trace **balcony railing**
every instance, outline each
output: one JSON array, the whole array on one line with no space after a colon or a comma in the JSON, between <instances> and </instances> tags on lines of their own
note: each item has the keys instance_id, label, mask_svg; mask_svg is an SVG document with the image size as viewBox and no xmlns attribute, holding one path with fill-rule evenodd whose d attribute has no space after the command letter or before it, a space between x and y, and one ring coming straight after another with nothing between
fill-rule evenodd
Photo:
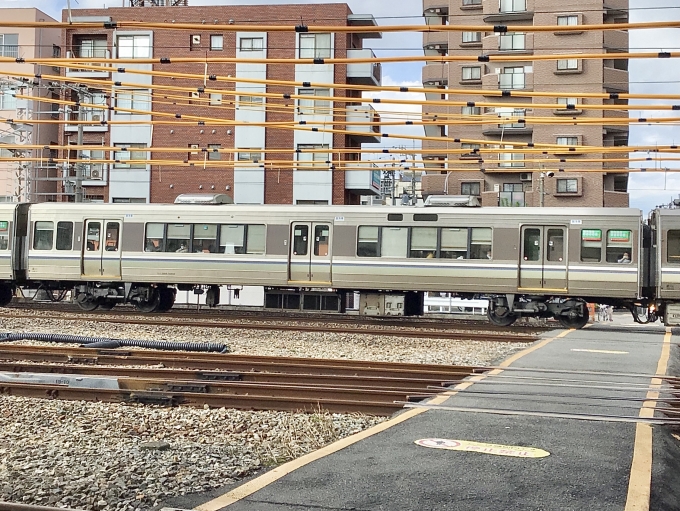
<instances>
[{"instance_id":1,"label":"balcony railing","mask_svg":"<svg viewBox=\"0 0 680 511\"><path fill-rule=\"evenodd\" d=\"M525 192L519 192L501 191L499 195L499 207L526 207L525 198Z\"/></svg>"},{"instance_id":2,"label":"balcony railing","mask_svg":"<svg viewBox=\"0 0 680 511\"><path fill-rule=\"evenodd\" d=\"M89 62L87 63L83 63L84 68L66 68L66 76L73 76L75 75L85 77L104 77L109 75L109 71L102 69L97 69L110 65L105 63L95 63ZM72 50L66 52L66 58L99 58L106 59L110 58L110 51L107 49L89 48L77 47Z\"/></svg>"},{"instance_id":3,"label":"balcony railing","mask_svg":"<svg viewBox=\"0 0 680 511\"><path fill-rule=\"evenodd\" d=\"M79 114L77 110L71 112L68 116L68 121L76 121L80 120L85 121L92 122L93 124L84 124L83 129L85 131L108 131L108 125L104 124L95 124L104 122L108 120L108 112L106 109L94 108L89 108L83 105L82 110L82 118L79 118ZM78 129L78 124L66 124L65 131L74 131Z\"/></svg>"},{"instance_id":4,"label":"balcony railing","mask_svg":"<svg viewBox=\"0 0 680 511\"><path fill-rule=\"evenodd\" d=\"M381 64L377 62L367 62L365 63L349 63L347 66L347 77L350 82L362 85L381 85L382 75L382 71ZM354 59L373 59L376 57L374 53L371 49L349 49L347 52L347 58Z\"/></svg>"}]
</instances>

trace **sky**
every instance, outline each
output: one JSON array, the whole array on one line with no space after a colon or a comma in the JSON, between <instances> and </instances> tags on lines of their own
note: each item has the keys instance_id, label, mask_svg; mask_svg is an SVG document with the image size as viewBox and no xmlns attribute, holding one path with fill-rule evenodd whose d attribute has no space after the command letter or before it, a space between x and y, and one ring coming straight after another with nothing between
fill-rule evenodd
<instances>
[{"instance_id":1,"label":"sky","mask_svg":"<svg viewBox=\"0 0 680 511\"><path fill-rule=\"evenodd\" d=\"M631 93L670 94L679 92L680 66L669 60L653 59L632 59L629 64ZM632 173L629 182L630 206L648 211L658 205L668 203L680 194L680 173L668 172L664 173ZM421 0L346 0L353 12L357 14L372 14L380 25L409 24L423 24ZM680 0L629 0L630 22L680 20ZM630 51L680 51L680 29L651 30L636 30L630 32ZM367 46L373 48L378 56L403 55L422 55L422 35L418 33L388 33L380 40L367 40ZM661 145L680 144L680 126L653 126L642 125L631 127L629 145ZM383 65L383 85L421 86L421 71L423 62ZM0 0L0 7L37 7L57 19L61 18L61 9L66 8L66 0ZM276 4L297 3L289 0L189 0L190 5L215 5ZM71 0L72 9L83 8L119 7L130 2L126 0ZM665 112L643 113L643 109L630 112L634 117L672 115L678 112ZM389 127L389 133L409 133L409 128ZM680 162L667 162L659 167L680 169ZM409 95L398 94L399 98L415 99L421 97L416 94ZM397 93L380 93L380 98L397 97ZM415 118L420 111L420 107L416 105L410 108ZM414 127L410 134L422 135L422 128ZM335 3L339 0L312 0L316 3ZM680 102L655 100L656 104L671 104ZM378 109L384 112L390 110L390 106L382 104ZM396 144L411 147L412 143L406 140ZM650 102L639 100L630 103L642 105ZM397 110L404 111L408 109L398 105ZM455 17L450 21L455 24Z\"/></svg>"}]
</instances>

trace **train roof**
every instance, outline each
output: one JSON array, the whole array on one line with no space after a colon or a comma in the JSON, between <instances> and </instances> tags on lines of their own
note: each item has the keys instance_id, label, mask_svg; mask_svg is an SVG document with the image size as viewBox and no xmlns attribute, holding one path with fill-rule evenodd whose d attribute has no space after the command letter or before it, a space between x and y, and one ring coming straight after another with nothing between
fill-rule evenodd
<instances>
[{"instance_id":1,"label":"train roof","mask_svg":"<svg viewBox=\"0 0 680 511\"><path fill-rule=\"evenodd\" d=\"M580 217L605 216L629 217L634 216L639 218L642 214L641 210L633 208L588 208L516 207L486 207L480 208L456 207L380 206L310 205L277 205L273 204L257 205L215 204L138 204L82 203L42 203L30 205L32 210L43 212L53 212L57 210L82 211L88 214L98 214L98 210L121 214L142 214L160 210L193 213L204 210L212 215L217 212L228 214L232 212L252 213L265 212L269 214L314 211L321 213L354 213L368 215L396 213L409 214L417 213L428 214L445 214L479 216L502 216L533 217L537 215L555 217L573 216ZM680 214L680 210L676 210L676 214Z\"/></svg>"}]
</instances>

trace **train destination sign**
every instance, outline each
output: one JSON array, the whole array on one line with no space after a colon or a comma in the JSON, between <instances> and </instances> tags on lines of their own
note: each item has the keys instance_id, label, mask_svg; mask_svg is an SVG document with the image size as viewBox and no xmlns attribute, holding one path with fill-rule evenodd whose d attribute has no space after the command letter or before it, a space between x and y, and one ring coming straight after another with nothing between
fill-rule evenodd
<instances>
[{"instance_id":1,"label":"train destination sign","mask_svg":"<svg viewBox=\"0 0 680 511\"><path fill-rule=\"evenodd\" d=\"M500 456L505 456L525 458L541 458L549 456L551 454L544 450L536 448L519 446L510 446L449 439L428 438L414 441L417 445L429 448L471 452L475 452Z\"/></svg>"}]
</instances>

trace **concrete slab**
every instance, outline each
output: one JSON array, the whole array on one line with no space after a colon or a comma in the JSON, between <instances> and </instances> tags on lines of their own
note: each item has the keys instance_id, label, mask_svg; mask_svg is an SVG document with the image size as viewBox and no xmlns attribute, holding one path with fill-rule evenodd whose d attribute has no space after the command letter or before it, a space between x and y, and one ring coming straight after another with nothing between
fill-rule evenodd
<instances>
[{"instance_id":1,"label":"concrete slab","mask_svg":"<svg viewBox=\"0 0 680 511\"><path fill-rule=\"evenodd\" d=\"M596 325L553 340L514 362L510 369L486 377L445 400L441 406L412 417L388 429L303 466L227 507L228 511L339 510L470 510L491 509L508 510L625 510L638 425L633 422L649 395L651 379L658 366L665 334L664 327L634 327L619 320L606 325ZM654 510L676 509L673 470L679 443L663 428L658 426L653 469L654 485L650 493ZM544 458L523 458L421 447L414 441L429 438L540 448L551 453ZM216 511L225 505L219 499L200 506L202 511ZM539 416L480 413L480 409L535 414ZM554 418L550 414L578 414L581 418ZM466 412L451 410L446 407L467 408ZM611 422L611 416L630 422Z\"/></svg>"}]
</instances>

